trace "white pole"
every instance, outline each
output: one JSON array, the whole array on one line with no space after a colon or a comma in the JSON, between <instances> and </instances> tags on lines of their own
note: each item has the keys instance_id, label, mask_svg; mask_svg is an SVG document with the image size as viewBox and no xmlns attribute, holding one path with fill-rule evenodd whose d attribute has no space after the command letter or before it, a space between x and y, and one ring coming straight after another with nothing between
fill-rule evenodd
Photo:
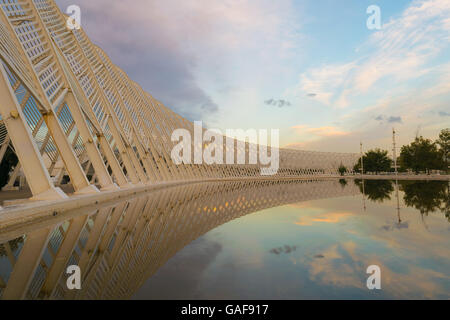
<instances>
[{"instance_id":1,"label":"white pole","mask_svg":"<svg viewBox=\"0 0 450 320\"><path fill-rule=\"evenodd\" d=\"M393 159L394 163L395 175L398 176L397 158L396 145L396 132L394 127L393 130Z\"/></svg>"},{"instance_id":2,"label":"white pole","mask_svg":"<svg viewBox=\"0 0 450 320\"><path fill-rule=\"evenodd\" d=\"M363 146L362 141L360 145L361 159L361 173L363 176L364 172L363 157L364 157L363 152Z\"/></svg>"}]
</instances>

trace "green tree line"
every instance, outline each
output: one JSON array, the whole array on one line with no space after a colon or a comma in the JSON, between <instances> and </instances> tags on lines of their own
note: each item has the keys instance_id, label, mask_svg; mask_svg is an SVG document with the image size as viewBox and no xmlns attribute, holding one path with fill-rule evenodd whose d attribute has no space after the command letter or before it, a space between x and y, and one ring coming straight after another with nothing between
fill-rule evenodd
<instances>
[{"instance_id":1,"label":"green tree line","mask_svg":"<svg viewBox=\"0 0 450 320\"><path fill-rule=\"evenodd\" d=\"M450 148L450 129L447 128L441 131L439 138L435 141L420 136L408 145L402 146L398 160L399 172L413 171L417 174L421 172L428 173L433 170L437 170L449 172ZM374 149L365 153L363 160L364 172L378 173L383 172L390 172L394 170L393 165L393 161L388 155L388 150ZM357 164L353 168L355 172L361 172L361 161L359 160Z\"/></svg>"}]
</instances>

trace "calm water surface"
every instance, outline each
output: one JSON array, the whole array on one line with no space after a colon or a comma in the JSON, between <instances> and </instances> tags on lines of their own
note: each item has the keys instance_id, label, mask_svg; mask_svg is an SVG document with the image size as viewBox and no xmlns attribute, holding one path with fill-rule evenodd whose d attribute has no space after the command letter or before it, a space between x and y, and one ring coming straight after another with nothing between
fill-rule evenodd
<instances>
[{"instance_id":1,"label":"calm water surface","mask_svg":"<svg viewBox=\"0 0 450 320\"><path fill-rule=\"evenodd\" d=\"M87 299L368 299L450 299L450 207L448 182L410 182L341 180L329 181L277 183L224 183L196 185L169 189L125 202L79 214L72 219L51 225L48 243L42 255L36 258L40 265L30 271L31 284L23 290L24 298ZM12 275L14 269L19 268L25 246L46 232L34 231L3 243L0 248L0 292L14 293L8 286L20 284ZM76 293L66 290L64 266L78 264L83 271L83 290ZM371 264L381 267L382 290L368 291L366 270Z\"/></svg>"}]
</instances>

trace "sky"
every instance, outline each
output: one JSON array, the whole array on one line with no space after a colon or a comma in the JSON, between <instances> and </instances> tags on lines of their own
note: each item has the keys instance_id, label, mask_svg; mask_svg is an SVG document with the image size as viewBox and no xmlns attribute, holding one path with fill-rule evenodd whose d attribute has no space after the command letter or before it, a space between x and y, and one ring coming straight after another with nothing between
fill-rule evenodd
<instances>
[{"instance_id":1,"label":"sky","mask_svg":"<svg viewBox=\"0 0 450 320\"><path fill-rule=\"evenodd\" d=\"M343 1L331 0L138 0L129 1L108 0L55 0L64 12L69 5L76 4L81 8L81 24L93 42L104 49L115 64L123 69L148 92L167 106L192 121L201 121L210 129L280 129L281 146L306 150L341 152L359 152L361 140L366 150L376 147L392 150L392 127L397 130L399 145L410 143L417 134L435 139L441 130L450 126L450 0L347 0ZM381 11L381 30L369 30L367 7L377 5Z\"/></svg>"}]
</instances>

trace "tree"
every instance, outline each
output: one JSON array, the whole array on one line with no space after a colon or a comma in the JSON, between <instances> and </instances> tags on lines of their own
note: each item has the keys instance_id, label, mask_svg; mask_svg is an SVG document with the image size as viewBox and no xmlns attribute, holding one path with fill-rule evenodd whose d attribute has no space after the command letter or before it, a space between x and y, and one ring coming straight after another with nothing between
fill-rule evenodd
<instances>
[{"instance_id":1,"label":"tree","mask_svg":"<svg viewBox=\"0 0 450 320\"><path fill-rule=\"evenodd\" d=\"M444 164L442 152L438 149L437 144L428 139L424 139L422 136L416 138L415 141L408 145L402 147L401 152L399 159L399 163L403 169L411 169L417 174L422 171L436 170L440 170L444 168Z\"/></svg>"},{"instance_id":2,"label":"tree","mask_svg":"<svg viewBox=\"0 0 450 320\"><path fill-rule=\"evenodd\" d=\"M448 128L443 130L442 130L439 136L439 138L436 142L440 147L441 152L443 157L444 166L444 170L448 172L449 171L450 159L450 129Z\"/></svg>"},{"instance_id":3,"label":"tree","mask_svg":"<svg viewBox=\"0 0 450 320\"><path fill-rule=\"evenodd\" d=\"M341 164L338 170L341 176L343 176L347 173L348 169L342 164Z\"/></svg>"},{"instance_id":4,"label":"tree","mask_svg":"<svg viewBox=\"0 0 450 320\"><path fill-rule=\"evenodd\" d=\"M388 151L379 149L378 149L368 151L364 156L363 159L364 172L374 172L377 174L380 172L387 172L391 170L392 160L388 156ZM361 161L359 160L357 164L353 167L355 172L361 171Z\"/></svg>"}]
</instances>

